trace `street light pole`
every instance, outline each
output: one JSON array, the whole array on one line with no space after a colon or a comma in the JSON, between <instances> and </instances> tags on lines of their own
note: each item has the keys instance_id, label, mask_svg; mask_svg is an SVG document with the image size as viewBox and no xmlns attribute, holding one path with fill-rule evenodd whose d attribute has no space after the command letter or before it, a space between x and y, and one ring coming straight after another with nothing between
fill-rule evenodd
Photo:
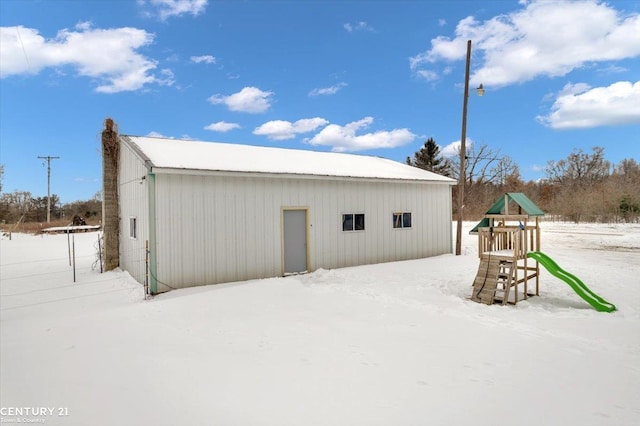
<instances>
[{"instance_id":1,"label":"street light pole","mask_svg":"<svg viewBox=\"0 0 640 426\"><path fill-rule=\"evenodd\" d=\"M466 138L467 114L469 91L469 81L471 50L471 40L467 40L467 46L464 93L463 105L462 124L462 128L460 150L460 167L458 185L457 210L458 215L456 243L456 255L461 255L462 229L464 202L464 192L466 180ZM481 83L476 90L478 96L484 96L485 90Z\"/></svg>"},{"instance_id":2,"label":"street light pole","mask_svg":"<svg viewBox=\"0 0 640 426\"><path fill-rule=\"evenodd\" d=\"M462 126L460 150L460 167L458 185L457 210L458 217L457 218L456 249L455 254L460 256L461 252L462 234L462 229L464 202L464 190L466 179L466 138L467 114L469 91L469 79L471 52L471 40L467 40L467 47L465 77L462 122Z\"/></svg>"}]
</instances>

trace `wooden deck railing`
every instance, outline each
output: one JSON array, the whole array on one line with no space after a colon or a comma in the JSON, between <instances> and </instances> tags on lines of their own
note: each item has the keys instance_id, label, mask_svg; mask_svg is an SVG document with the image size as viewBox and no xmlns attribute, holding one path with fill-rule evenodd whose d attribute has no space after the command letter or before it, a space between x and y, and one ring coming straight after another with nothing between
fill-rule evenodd
<instances>
[{"instance_id":1,"label":"wooden deck railing","mask_svg":"<svg viewBox=\"0 0 640 426\"><path fill-rule=\"evenodd\" d=\"M506 227L484 228L479 228L479 256L490 253L492 255L503 257L510 257L514 259L522 259L526 257L527 251L527 233L515 225L514 227Z\"/></svg>"}]
</instances>

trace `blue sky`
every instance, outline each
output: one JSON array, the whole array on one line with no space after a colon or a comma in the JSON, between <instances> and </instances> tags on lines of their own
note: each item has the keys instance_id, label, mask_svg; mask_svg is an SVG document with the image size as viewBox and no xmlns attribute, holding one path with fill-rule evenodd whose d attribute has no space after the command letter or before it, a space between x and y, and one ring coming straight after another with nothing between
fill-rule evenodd
<instances>
[{"instance_id":1,"label":"blue sky","mask_svg":"<svg viewBox=\"0 0 640 426\"><path fill-rule=\"evenodd\" d=\"M37 156L53 156L51 190L65 202L90 198L101 189L100 135L105 117L113 117L122 133L327 151L331 150L381 156L402 162L422 146L425 139L433 136L445 155L454 155L460 142L466 41L472 39L471 88L484 84L486 96L469 95L467 143L486 146L514 159L524 180L543 179L546 162L564 159L576 148L590 153L593 146L604 146L606 158L614 164L628 157L640 162L640 1L537 2L533 1L355 1L70 0L5 0L0 3L0 164L4 164L3 192L29 191L35 196L46 195L46 168Z\"/></svg>"}]
</instances>

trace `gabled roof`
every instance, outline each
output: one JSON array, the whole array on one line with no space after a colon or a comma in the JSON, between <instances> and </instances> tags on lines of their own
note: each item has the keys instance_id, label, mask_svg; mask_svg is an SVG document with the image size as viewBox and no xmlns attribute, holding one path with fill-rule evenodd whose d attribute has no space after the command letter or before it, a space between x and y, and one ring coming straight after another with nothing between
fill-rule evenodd
<instances>
[{"instance_id":1,"label":"gabled roof","mask_svg":"<svg viewBox=\"0 0 640 426\"><path fill-rule=\"evenodd\" d=\"M510 203L512 201L520 206L524 214L531 216L544 216L545 213L538 207L523 193L505 193ZM504 214L505 206L505 197L501 196L491 207L485 214Z\"/></svg>"},{"instance_id":2,"label":"gabled roof","mask_svg":"<svg viewBox=\"0 0 640 426\"><path fill-rule=\"evenodd\" d=\"M529 216L544 216L545 213L538 207L523 193L505 193L506 197L502 196L493 204L485 214L490 215L488 214L496 215L505 214L505 199L507 199L509 203L512 201L516 203L521 209L522 213L518 212L518 214L525 214ZM488 227L490 223L489 218L484 218L468 233L472 234L476 234L479 228ZM511 214L515 214L515 212L510 212Z\"/></svg>"},{"instance_id":3,"label":"gabled roof","mask_svg":"<svg viewBox=\"0 0 640 426\"><path fill-rule=\"evenodd\" d=\"M302 150L223 143L121 135L120 139L131 145L155 169L203 170L208 171L281 174L384 179L437 182L453 185L456 181L450 178L384 158L340 153Z\"/></svg>"}]
</instances>

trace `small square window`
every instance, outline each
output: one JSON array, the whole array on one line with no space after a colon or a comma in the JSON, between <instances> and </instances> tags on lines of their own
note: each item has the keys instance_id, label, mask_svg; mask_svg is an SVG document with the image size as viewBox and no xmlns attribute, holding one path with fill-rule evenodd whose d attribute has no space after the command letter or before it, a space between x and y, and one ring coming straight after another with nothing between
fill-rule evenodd
<instances>
[{"instance_id":1,"label":"small square window","mask_svg":"<svg viewBox=\"0 0 640 426\"><path fill-rule=\"evenodd\" d=\"M137 238L137 218L135 217L130 217L130 238L135 239Z\"/></svg>"},{"instance_id":2,"label":"small square window","mask_svg":"<svg viewBox=\"0 0 640 426\"><path fill-rule=\"evenodd\" d=\"M353 214L343 214L342 219L342 230L345 231L352 231L353 229Z\"/></svg>"},{"instance_id":3,"label":"small square window","mask_svg":"<svg viewBox=\"0 0 640 426\"><path fill-rule=\"evenodd\" d=\"M346 232L347 231L360 231L365 230L365 214L342 214L342 230Z\"/></svg>"},{"instance_id":4,"label":"small square window","mask_svg":"<svg viewBox=\"0 0 640 426\"><path fill-rule=\"evenodd\" d=\"M412 228L412 213L408 212L399 212L397 213L393 213L393 228Z\"/></svg>"},{"instance_id":5,"label":"small square window","mask_svg":"<svg viewBox=\"0 0 640 426\"><path fill-rule=\"evenodd\" d=\"M411 223L412 222L411 219L412 214L410 213L403 213L403 227L405 228L409 228L412 226Z\"/></svg>"}]
</instances>

